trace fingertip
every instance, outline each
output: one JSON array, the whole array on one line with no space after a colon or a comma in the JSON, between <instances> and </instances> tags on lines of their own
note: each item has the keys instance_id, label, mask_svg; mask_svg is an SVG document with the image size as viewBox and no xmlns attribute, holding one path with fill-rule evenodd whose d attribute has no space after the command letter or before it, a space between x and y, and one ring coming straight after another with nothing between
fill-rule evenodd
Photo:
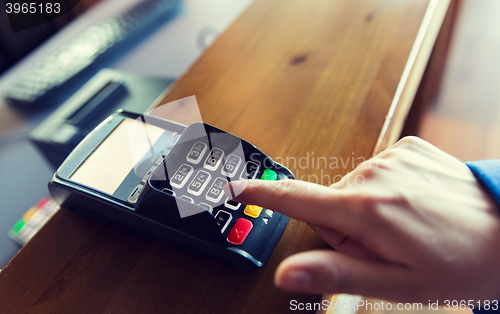
<instances>
[{"instance_id":1,"label":"fingertip","mask_svg":"<svg viewBox=\"0 0 500 314\"><path fill-rule=\"evenodd\" d=\"M233 182L228 182L230 183L226 183L223 187L223 190L226 196L231 199L233 198L233 192L232 194L233 186Z\"/></svg>"},{"instance_id":2,"label":"fingertip","mask_svg":"<svg viewBox=\"0 0 500 314\"><path fill-rule=\"evenodd\" d=\"M248 184L248 180L243 180L241 181L232 181L224 185L223 189L226 196L231 199L234 199L240 195L247 188Z\"/></svg>"},{"instance_id":3,"label":"fingertip","mask_svg":"<svg viewBox=\"0 0 500 314\"><path fill-rule=\"evenodd\" d=\"M324 280L326 278L331 278L331 274L326 274L323 266L322 265L322 258L316 259L324 253L312 251L296 254L284 260L277 268L274 279L275 286L287 291L311 294L320 294L331 287L325 287Z\"/></svg>"},{"instance_id":4,"label":"fingertip","mask_svg":"<svg viewBox=\"0 0 500 314\"><path fill-rule=\"evenodd\" d=\"M254 179L250 179L248 180L236 181L232 181L225 185L224 190L225 194L231 199L238 202L246 204L259 205L254 202L259 201L264 191L268 191L268 189L272 189L271 181L266 181Z\"/></svg>"},{"instance_id":5,"label":"fingertip","mask_svg":"<svg viewBox=\"0 0 500 314\"><path fill-rule=\"evenodd\" d=\"M285 271L279 272L281 273L276 272L275 277L275 286L284 290L295 292L309 293L313 285L311 273L300 269L291 269Z\"/></svg>"}]
</instances>

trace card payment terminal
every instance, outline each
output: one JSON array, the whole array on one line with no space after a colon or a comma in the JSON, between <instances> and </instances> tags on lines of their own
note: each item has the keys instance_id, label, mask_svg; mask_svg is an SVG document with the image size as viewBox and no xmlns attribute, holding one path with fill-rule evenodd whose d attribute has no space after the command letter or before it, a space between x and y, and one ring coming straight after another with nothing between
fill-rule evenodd
<instances>
[{"instance_id":1,"label":"card payment terminal","mask_svg":"<svg viewBox=\"0 0 500 314\"><path fill-rule=\"evenodd\" d=\"M241 204L231 200L223 193L223 186L230 181L253 178L265 180L295 179L293 174L285 167L275 162L251 144L233 135L204 123L196 123L187 127L161 118L120 111L106 119L76 147L56 172L49 185L50 194L64 208L78 212L145 237L225 261L246 269L261 267L272 253L287 225L289 218L283 214L249 204Z\"/></svg>"}]
</instances>

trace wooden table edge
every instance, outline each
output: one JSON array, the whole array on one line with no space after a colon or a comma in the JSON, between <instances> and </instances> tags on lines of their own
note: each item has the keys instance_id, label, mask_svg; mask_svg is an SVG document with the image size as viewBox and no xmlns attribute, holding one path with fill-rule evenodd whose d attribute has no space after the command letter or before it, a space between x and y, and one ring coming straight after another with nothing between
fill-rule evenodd
<instances>
[{"instance_id":1,"label":"wooden table edge","mask_svg":"<svg viewBox=\"0 0 500 314\"><path fill-rule=\"evenodd\" d=\"M424 17L401 78L382 129L373 152L373 156L383 151L394 144L399 138L409 111L428 62L437 37L451 1L452 0L431 0L428 6Z\"/></svg>"}]
</instances>

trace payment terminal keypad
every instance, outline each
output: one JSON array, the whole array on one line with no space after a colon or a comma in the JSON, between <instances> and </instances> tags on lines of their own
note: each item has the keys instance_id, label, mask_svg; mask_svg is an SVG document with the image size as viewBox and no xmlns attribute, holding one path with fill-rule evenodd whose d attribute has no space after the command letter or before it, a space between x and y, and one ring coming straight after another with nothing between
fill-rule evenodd
<instances>
[{"instance_id":1,"label":"payment terminal keypad","mask_svg":"<svg viewBox=\"0 0 500 314\"><path fill-rule=\"evenodd\" d=\"M217 129L215 135L209 132L204 136L196 137L186 140L182 138L165 160L165 166L169 175L167 180L158 188L168 194L173 195L180 201L190 202L212 213L216 223L228 243L238 246L242 245L255 228L273 228L269 224L273 216L273 211L264 209L258 206L241 204L232 200L225 195L223 188L229 181L250 179L277 180L278 176L272 168L273 164L271 160L261 152L247 142L243 148L240 140L234 136Z\"/></svg>"}]
</instances>

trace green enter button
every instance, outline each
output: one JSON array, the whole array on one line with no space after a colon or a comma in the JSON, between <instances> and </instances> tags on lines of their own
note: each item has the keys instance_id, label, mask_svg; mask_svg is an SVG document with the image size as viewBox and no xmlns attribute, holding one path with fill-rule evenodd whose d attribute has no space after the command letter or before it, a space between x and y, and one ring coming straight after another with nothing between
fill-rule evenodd
<instances>
[{"instance_id":1,"label":"green enter button","mask_svg":"<svg viewBox=\"0 0 500 314\"><path fill-rule=\"evenodd\" d=\"M268 180L273 181L277 179L277 173L270 169L265 169L262 175L261 180Z\"/></svg>"}]
</instances>

